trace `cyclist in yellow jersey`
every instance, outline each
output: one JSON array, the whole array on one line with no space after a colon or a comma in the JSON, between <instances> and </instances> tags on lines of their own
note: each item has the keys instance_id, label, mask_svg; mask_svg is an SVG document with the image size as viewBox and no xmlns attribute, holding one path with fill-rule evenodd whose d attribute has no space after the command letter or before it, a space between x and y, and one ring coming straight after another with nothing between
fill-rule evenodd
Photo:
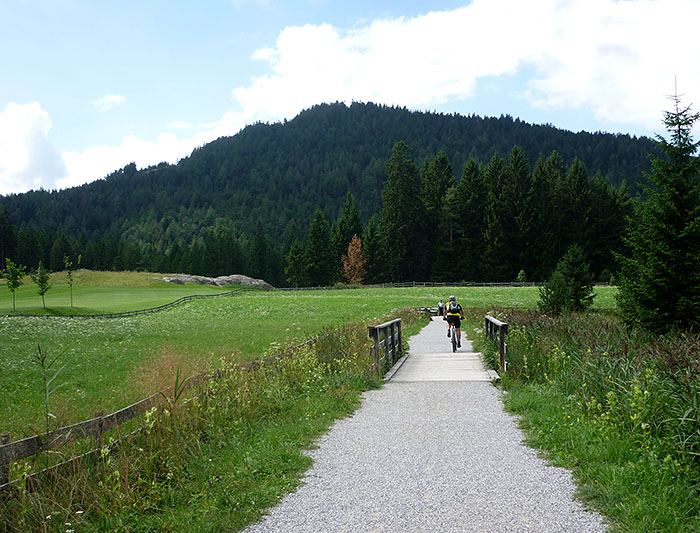
<instances>
[{"instance_id":1,"label":"cyclist in yellow jersey","mask_svg":"<svg viewBox=\"0 0 700 533\"><path fill-rule=\"evenodd\" d=\"M450 337L450 328L453 323L455 325L457 340L457 346L461 348L461 320L465 318L464 312L462 307L456 300L455 296L450 296L448 301L443 310L443 317L447 322L447 336Z\"/></svg>"}]
</instances>

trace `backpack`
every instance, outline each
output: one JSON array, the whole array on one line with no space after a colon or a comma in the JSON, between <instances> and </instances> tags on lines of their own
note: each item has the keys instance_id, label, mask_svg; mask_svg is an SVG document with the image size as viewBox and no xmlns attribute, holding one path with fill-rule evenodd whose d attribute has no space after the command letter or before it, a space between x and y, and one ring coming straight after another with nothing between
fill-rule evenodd
<instances>
[{"instance_id":1,"label":"backpack","mask_svg":"<svg viewBox=\"0 0 700 533\"><path fill-rule=\"evenodd\" d=\"M448 305L448 313L453 314L460 314L460 308L459 304L455 301L451 301Z\"/></svg>"}]
</instances>

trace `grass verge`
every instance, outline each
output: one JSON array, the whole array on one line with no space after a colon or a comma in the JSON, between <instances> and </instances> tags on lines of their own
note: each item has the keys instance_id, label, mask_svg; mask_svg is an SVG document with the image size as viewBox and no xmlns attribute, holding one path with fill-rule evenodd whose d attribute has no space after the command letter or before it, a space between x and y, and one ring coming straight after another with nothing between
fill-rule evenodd
<instances>
[{"instance_id":1,"label":"grass verge","mask_svg":"<svg viewBox=\"0 0 700 533\"><path fill-rule=\"evenodd\" d=\"M250 371L237 368L234 361L224 358L220 365L229 370L224 379L212 382L186 398L171 401L166 408L149 412L146 416L145 430L117 447L104 446L99 456L53 478L43 480L36 491L28 491L21 487L0 502L0 517L6 531L236 531L262 516L265 510L297 485L302 472L310 465L310 459L303 452L338 418L346 416L358 406L361 393L381 383L372 368L366 324L357 322L341 326L329 326L323 329L313 347L299 350L292 356ZM409 331L419 328L422 320L416 311L407 310L401 313Z\"/></svg>"},{"instance_id":2,"label":"grass verge","mask_svg":"<svg viewBox=\"0 0 700 533\"><path fill-rule=\"evenodd\" d=\"M700 410L700 338L686 334L652 337L639 331L627 330L613 317L594 313L550 318L535 313L512 310L499 316L511 324L508 340L509 371L502 381L505 408L519 416L529 445L542 450L553 463L571 470L579 486L579 497L611 520L613 531L638 532L656 531L679 532L700 530ZM488 361L496 362L495 345L480 341ZM482 323L473 318L472 327L479 331Z\"/></svg>"}]
</instances>

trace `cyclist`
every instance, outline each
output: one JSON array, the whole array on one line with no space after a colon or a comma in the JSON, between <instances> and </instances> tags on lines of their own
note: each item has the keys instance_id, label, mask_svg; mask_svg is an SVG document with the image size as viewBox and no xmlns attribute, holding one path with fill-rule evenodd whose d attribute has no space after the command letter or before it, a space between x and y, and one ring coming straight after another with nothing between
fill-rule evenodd
<instances>
[{"instance_id":1,"label":"cyclist","mask_svg":"<svg viewBox=\"0 0 700 533\"><path fill-rule=\"evenodd\" d=\"M457 342L457 346L461 348L461 320L465 318L464 312L462 307L456 300L455 296L451 295L448 302L444 307L443 316L447 323L447 336L450 337L450 328L453 323L456 329Z\"/></svg>"}]
</instances>

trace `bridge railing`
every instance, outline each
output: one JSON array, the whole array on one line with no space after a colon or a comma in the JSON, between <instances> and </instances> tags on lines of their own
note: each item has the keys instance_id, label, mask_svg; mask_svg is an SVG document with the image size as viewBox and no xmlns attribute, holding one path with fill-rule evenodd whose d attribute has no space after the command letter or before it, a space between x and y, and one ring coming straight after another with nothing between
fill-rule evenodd
<instances>
[{"instance_id":1,"label":"bridge railing","mask_svg":"<svg viewBox=\"0 0 700 533\"><path fill-rule=\"evenodd\" d=\"M505 336L507 333L509 324L501 321L489 315L485 315L485 335L487 339L497 340L499 346L500 366L500 372L507 372L507 363L505 357L507 350L507 345L505 341Z\"/></svg>"},{"instance_id":2,"label":"bridge railing","mask_svg":"<svg viewBox=\"0 0 700 533\"><path fill-rule=\"evenodd\" d=\"M368 326L369 335L373 340L373 344L371 348L371 353L375 358L375 368L380 375L383 374L384 370L391 367L400 358L402 350L402 320L400 318L375 326Z\"/></svg>"}]
</instances>

